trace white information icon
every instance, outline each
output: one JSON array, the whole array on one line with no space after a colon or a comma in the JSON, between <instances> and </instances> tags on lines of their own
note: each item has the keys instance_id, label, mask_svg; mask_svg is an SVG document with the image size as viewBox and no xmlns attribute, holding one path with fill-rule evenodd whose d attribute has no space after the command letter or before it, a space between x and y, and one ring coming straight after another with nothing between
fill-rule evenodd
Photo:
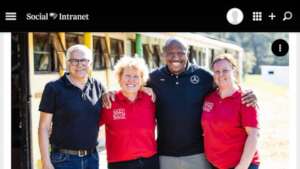
<instances>
[{"instance_id":1,"label":"white information icon","mask_svg":"<svg viewBox=\"0 0 300 169\"><path fill-rule=\"evenodd\" d=\"M243 12L238 8L230 8L232 9L228 10L226 17L228 22L233 25L237 25L241 23L243 21L244 17Z\"/></svg>"}]
</instances>

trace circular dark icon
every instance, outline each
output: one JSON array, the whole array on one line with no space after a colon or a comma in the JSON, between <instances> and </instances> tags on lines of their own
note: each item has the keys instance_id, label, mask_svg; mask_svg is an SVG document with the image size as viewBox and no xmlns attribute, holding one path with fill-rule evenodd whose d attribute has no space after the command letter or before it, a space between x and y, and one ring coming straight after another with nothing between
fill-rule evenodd
<instances>
[{"instance_id":1,"label":"circular dark icon","mask_svg":"<svg viewBox=\"0 0 300 169\"><path fill-rule=\"evenodd\" d=\"M275 40L272 44L272 51L274 55L278 56L282 56L286 55L289 49L289 45L288 44L285 40L281 39L279 39Z\"/></svg>"}]
</instances>

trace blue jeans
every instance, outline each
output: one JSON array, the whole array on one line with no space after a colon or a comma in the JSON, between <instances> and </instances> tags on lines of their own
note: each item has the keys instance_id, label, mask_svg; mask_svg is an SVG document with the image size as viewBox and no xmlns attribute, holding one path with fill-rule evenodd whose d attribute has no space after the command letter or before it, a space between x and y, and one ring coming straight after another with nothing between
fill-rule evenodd
<instances>
[{"instance_id":1,"label":"blue jeans","mask_svg":"<svg viewBox=\"0 0 300 169\"><path fill-rule=\"evenodd\" d=\"M259 166L255 164L251 164L248 169L259 169Z\"/></svg>"},{"instance_id":2,"label":"blue jeans","mask_svg":"<svg viewBox=\"0 0 300 169\"><path fill-rule=\"evenodd\" d=\"M99 160L98 153L96 150L95 152L89 155L82 157L77 156L75 155L71 155L63 153L57 152L51 152L50 156L51 160L52 163L55 169L99 169Z\"/></svg>"}]
</instances>

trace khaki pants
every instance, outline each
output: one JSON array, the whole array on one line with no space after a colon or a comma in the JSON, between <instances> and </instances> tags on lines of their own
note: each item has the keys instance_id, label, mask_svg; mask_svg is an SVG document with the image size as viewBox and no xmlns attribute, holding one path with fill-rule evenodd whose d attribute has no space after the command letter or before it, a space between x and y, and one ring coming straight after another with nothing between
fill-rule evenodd
<instances>
[{"instance_id":1,"label":"khaki pants","mask_svg":"<svg viewBox=\"0 0 300 169\"><path fill-rule=\"evenodd\" d=\"M160 164L160 169L211 169L211 167L207 160L206 159L203 153L194 155L186 156L182 156L178 157L174 156L159 156Z\"/></svg>"}]
</instances>

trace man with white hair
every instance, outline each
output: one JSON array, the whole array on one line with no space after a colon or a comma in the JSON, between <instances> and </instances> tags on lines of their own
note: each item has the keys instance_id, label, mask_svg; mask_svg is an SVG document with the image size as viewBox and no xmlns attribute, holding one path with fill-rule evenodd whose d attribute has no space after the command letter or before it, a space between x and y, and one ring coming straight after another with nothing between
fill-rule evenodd
<instances>
[{"instance_id":1,"label":"man with white hair","mask_svg":"<svg viewBox=\"0 0 300 169\"><path fill-rule=\"evenodd\" d=\"M89 77L88 73L91 68L92 62L92 51L84 45L74 45L67 50L66 58L67 62L67 72L62 77L55 81L50 82L46 84L39 107L40 112L39 135L39 143L43 168L44 169L61 169L66 167L80 169L98 169L99 165L98 154L96 150L98 132L99 130L98 126L99 114L102 106L100 99L104 91L102 84L93 78ZM52 128L51 136L49 133L51 126Z\"/></svg>"}]
</instances>

